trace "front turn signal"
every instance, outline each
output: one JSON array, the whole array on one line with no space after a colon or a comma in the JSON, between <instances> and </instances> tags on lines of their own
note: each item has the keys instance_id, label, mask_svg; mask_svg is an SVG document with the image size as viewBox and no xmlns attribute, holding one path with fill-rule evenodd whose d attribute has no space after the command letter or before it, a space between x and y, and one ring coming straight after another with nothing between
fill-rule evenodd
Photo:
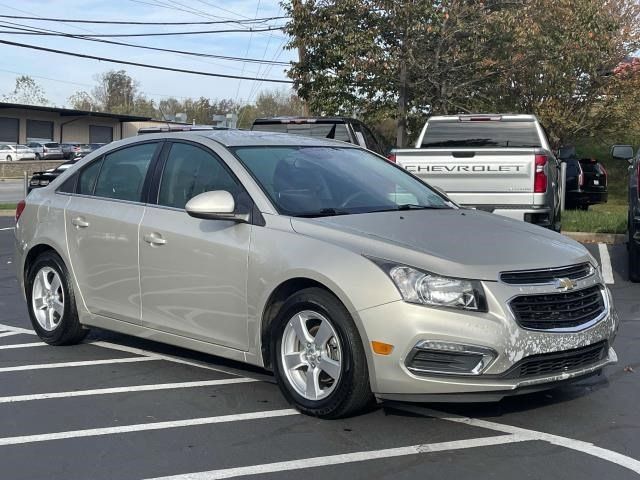
<instances>
[{"instance_id":1,"label":"front turn signal","mask_svg":"<svg viewBox=\"0 0 640 480\"><path fill-rule=\"evenodd\" d=\"M382 355L390 355L395 347L393 345L377 341L372 341L371 343L373 351L377 354Z\"/></svg>"}]
</instances>

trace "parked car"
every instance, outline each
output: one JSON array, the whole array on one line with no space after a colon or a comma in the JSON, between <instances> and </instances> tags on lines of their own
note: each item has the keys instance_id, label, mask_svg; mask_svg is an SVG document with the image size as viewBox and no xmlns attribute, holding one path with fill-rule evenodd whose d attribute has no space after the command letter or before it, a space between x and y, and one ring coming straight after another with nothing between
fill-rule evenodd
<instances>
[{"instance_id":1,"label":"parked car","mask_svg":"<svg viewBox=\"0 0 640 480\"><path fill-rule=\"evenodd\" d=\"M433 116L428 120L414 148L394 150L389 158L407 170L433 185L442 189L459 204L561 231L561 210L559 180L559 162L553 154L544 130L534 115L475 114L471 115Z\"/></svg>"},{"instance_id":2,"label":"parked car","mask_svg":"<svg viewBox=\"0 0 640 480\"><path fill-rule=\"evenodd\" d=\"M35 158L35 152L26 146L18 144L19 145L0 144L0 161L34 160Z\"/></svg>"},{"instance_id":3,"label":"parked car","mask_svg":"<svg viewBox=\"0 0 640 480\"><path fill-rule=\"evenodd\" d=\"M555 232L485 212L462 209L411 174L371 152L347 143L292 135L232 130L148 135L118 141L80 160L47 186L33 191L17 208L15 266L34 329L45 342L56 346L80 342L91 325L157 340L273 369L283 394L301 411L327 419L356 413L374 399L443 402L461 396L471 401L546 389L596 373L617 360L612 345L618 324L610 293L600 275L596 261L583 246Z\"/></svg>"},{"instance_id":4,"label":"parked car","mask_svg":"<svg viewBox=\"0 0 640 480\"><path fill-rule=\"evenodd\" d=\"M611 150L612 158L620 160L625 160L629 162L629 186L628 190L629 194L628 231L628 255L629 279L633 282L640 282L640 149L634 158L633 146L627 145L614 145Z\"/></svg>"},{"instance_id":5,"label":"parked car","mask_svg":"<svg viewBox=\"0 0 640 480\"><path fill-rule=\"evenodd\" d=\"M566 164L565 205L567 209L574 209L587 210L590 205L606 203L608 200L608 191L607 187L608 179L608 175L605 166L593 158L577 158L574 147L564 147L559 150L559 159Z\"/></svg>"},{"instance_id":6,"label":"parked car","mask_svg":"<svg viewBox=\"0 0 640 480\"><path fill-rule=\"evenodd\" d=\"M317 138L333 139L355 144L384 156L388 150L380 139L375 135L371 129L362 122L356 119L347 117L275 117L271 118L259 118L254 121L251 129L255 131L262 131L294 134Z\"/></svg>"},{"instance_id":7,"label":"parked car","mask_svg":"<svg viewBox=\"0 0 640 480\"><path fill-rule=\"evenodd\" d=\"M60 144L63 154L64 159L71 159L84 156L99 147L93 147L89 144L75 143L63 143ZM93 144L96 145L105 145L103 144Z\"/></svg>"},{"instance_id":8,"label":"parked car","mask_svg":"<svg viewBox=\"0 0 640 480\"><path fill-rule=\"evenodd\" d=\"M38 161L39 159L46 160L63 159L63 153L62 149L58 143L54 142L37 142L33 141L26 144L31 149L35 152L35 157Z\"/></svg>"},{"instance_id":9,"label":"parked car","mask_svg":"<svg viewBox=\"0 0 640 480\"><path fill-rule=\"evenodd\" d=\"M65 162L57 167L46 170L47 171L34 172L28 183L27 189L27 193L36 188L39 188L47 185L61 174L67 169L83 157L78 156L66 162Z\"/></svg>"}]
</instances>

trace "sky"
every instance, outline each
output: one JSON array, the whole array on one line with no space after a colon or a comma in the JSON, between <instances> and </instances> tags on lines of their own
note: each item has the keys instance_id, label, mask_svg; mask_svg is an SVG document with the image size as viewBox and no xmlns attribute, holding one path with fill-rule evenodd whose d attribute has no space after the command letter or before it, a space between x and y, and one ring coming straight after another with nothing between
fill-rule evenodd
<instances>
[{"instance_id":1,"label":"sky","mask_svg":"<svg viewBox=\"0 0 640 480\"><path fill-rule=\"evenodd\" d=\"M190 74L169 72L79 58L0 44L0 96L13 90L16 76L27 75L33 77L45 91L47 97L52 104L59 107L69 106L68 97L78 90L90 90L95 84L95 75L114 69L123 69L139 83L139 90L149 98L159 101L167 97L184 98L188 97L231 98L243 104L252 102L260 90L287 89L287 84L198 76ZM0 15L12 15L71 19L158 22L211 21L281 16L283 12L277 0L21 0L0 0ZM76 39L44 36L5 34L0 33L0 39L86 54L169 67L251 77L286 79L285 67L198 57L104 44ZM282 48L289 39L278 30L270 32L209 34L182 36L112 38L112 40L149 46L247 58L287 61L296 59L296 52ZM163 32L244 28L236 24L169 26L82 24L0 18L4 22L11 22L78 35ZM271 25L282 25L284 20L273 20ZM0 30L7 30L7 24L0 24Z\"/></svg>"}]
</instances>

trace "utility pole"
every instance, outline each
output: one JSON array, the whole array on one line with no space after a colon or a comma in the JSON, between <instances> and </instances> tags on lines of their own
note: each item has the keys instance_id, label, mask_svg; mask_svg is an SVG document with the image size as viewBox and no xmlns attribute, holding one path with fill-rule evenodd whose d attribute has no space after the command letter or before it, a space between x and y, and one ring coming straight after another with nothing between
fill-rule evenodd
<instances>
[{"instance_id":1,"label":"utility pole","mask_svg":"<svg viewBox=\"0 0 640 480\"><path fill-rule=\"evenodd\" d=\"M303 37L299 34L296 40L298 45L298 60L300 64L304 63L306 55L306 48ZM302 0L292 0L292 5L294 16L294 18L297 18L299 13L303 10ZM303 116L310 116L309 110L309 106L307 101L304 99L302 103L303 107ZM305 75L302 80L303 84L308 84L308 77L309 76Z\"/></svg>"},{"instance_id":2,"label":"utility pole","mask_svg":"<svg viewBox=\"0 0 640 480\"><path fill-rule=\"evenodd\" d=\"M403 59L401 63L399 75L399 90L397 110L397 127L396 131L397 135L396 140L396 146L403 149L406 145L407 115L407 71L406 60Z\"/></svg>"}]
</instances>

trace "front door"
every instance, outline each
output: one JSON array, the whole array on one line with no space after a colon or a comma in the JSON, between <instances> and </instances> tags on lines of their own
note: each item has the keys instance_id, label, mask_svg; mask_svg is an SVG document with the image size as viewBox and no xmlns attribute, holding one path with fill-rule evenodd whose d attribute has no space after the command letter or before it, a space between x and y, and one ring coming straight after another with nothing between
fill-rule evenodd
<instances>
[{"instance_id":1,"label":"front door","mask_svg":"<svg viewBox=\"0 0 640 480\"><path fill-rule=\"evenodd\" d=\"M76 189L76 195L72 196L65 213L66 230L72 269L76 277L81 294L87 308L91 313L138 324L141 316L138 259L138 228L144 212L142 197L144 181L158 142L135 145L117 150L89 164L80 171Z\"/></svg>"},{"instance_id":2,"label":"front door","mask_svg":"<svg viewBox=\"0 0 640 480\"><path fill-rule=\"evenodd\" d=\"M157 193L157 205L148 205L141 224L139 241L143 323L151 328L241 350L248 350L246 290L249 241L252 225L223 220L204 220L191 217L184 210L186 202L197 194L214 190L227 190L235 197L238 208L242 208L243 189L221 160L211 151L195 144L175 142L168 151Z\"/></svg>"}]
</instances>

